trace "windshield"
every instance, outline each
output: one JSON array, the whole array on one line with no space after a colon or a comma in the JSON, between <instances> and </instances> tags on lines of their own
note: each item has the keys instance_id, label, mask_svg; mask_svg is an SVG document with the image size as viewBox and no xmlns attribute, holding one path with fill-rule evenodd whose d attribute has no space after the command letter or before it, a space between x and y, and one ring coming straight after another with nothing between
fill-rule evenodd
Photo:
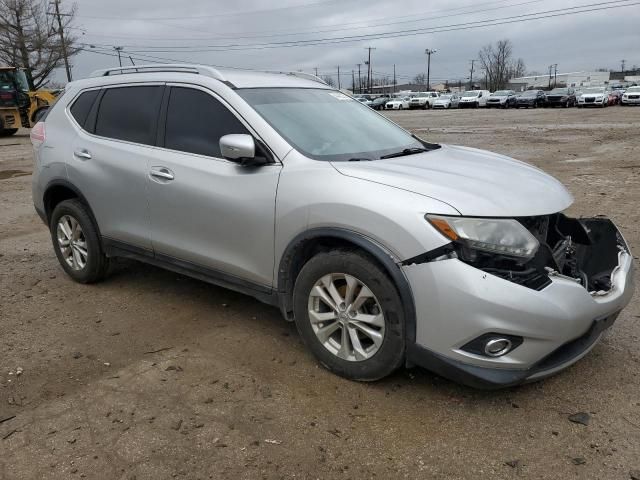
<instances>
[{"instance_id":1,"label":"windshield","mask_svg":"<svg viewBox=\"0 0 640 480\"><path fill-rule=\"evenodd\" d=\"M566 88L555 88L549 93L554 94L566 94L568 93L568 89Z\"/></svg>"},{"instance_id":2,"label":"windshield","mask_svg":"<svg viewBox=\"0 0 640 480\"><path fill-rule=\"evenodd\" d=\"M452 96L450 95L442 95L438 98L441 100L447 100L452 98Z\"/></svg>"},{"instance_id":3,"label":"windshield","mask_svg":"<svg viewBox=\"0 0 640 480\"><path fill-rule=\"evenodd\" d=\"M412 148L424 148L424 145L405 131L364 105L337 91L324 89L288 88L258 88L254 89L237 89L237 93L265 119L275 130L295 148L306 156L317 160L336 161L345 161L354 159L367 160L375 160L385 155Z\"/></svg>"},{"instance_id":4,"label":"windshield","mask_svg":"<svg viewBox=\"0 0 640 480\"><path fill-rule=\"evenodd\" d=\"M429 96L429 94L424 92L423 92L416 94L416 97L420 98L424 98Z\"/></svg>"},{"instance_id":5,"label":"windshield","mask_svg":"<svg viewBox=\"0 0 640 480\"><path fill-rule=\"evenodd\" d=\"M526 91L521 93L520 96L525 97L533 97L537 96L538 92L536 90L532 90L530 91Z\"/></svg>"},{"instance_id":6,"label":"windshield","mask_svg":"<svg viewBox=\"0 0 640 480\"><path fill-rule=\"evenodd\" d=\"M493 93L492 96L507 96L511 93L508 91L497 91Z\"/></svg>"},{"instance_id":7,"label":"windshield","mask_svg":"<svg viewBox=\"0 0 640 480\"><path fill-rule=\"evenodd\" d=\"M462 96L465 97L476 97L478 96L478 92L476 91L467 91L469 92L464 92Z\"/></svg>"},{"instance_id":8,"label":"windshield","mask_svg":"<svg viewBox=\"0 0 640 480\"><path fill-rule=\"evenodd\" d=\"M587 88L582 91L583 94L592 94L597 93L601 94L604 92L604 88Z\"/></svg>"}]
</instances>

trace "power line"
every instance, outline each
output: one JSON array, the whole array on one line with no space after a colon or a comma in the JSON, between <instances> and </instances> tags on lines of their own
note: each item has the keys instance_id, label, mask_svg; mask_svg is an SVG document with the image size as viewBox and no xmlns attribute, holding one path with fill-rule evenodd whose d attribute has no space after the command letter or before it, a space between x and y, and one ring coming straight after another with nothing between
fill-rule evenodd
<instances>
[{"instance_id":1,"label":"power line","mask_svg":"<svg viewBox=\"0 0 640 480\"><path fill-rule=\"evenodd\" d=\"M417 23L432 20L438 11L430 11L395 17L387 17L380 20L384 23L374 24L369 23L361 26L352 26L361 24L364 22L355 22L340 24L334 24L331 26L348 26L348 28L336 28L321 30L286 33L273 33L271 30L269 34L263 35L235 35L221 36L217 35L207 38L178 38L154 37L158 40L175 41L189 40L236 39L267 38L306 35L320 33L329 33L347 30L368 29L393 25L409 23ZM506 8L510 8L546 1L544 0L530 0L510 5L466 11L462 13L439 15L438 19L486 12ZM119 38L145 38L152 39L152 37L103 35L91 33L91 36ZM406 18L411 16L411 19L394 22L389 22L389 20ZM486 2L485 5L500 3L504 3L508 0L502 0L498 2ZM428 17L418 18L414 18L419 15L428 15ZM441 12L452 12L450 8ZM251 33L265 33L266 31ZM476 7L484 4L477 4Z\"/></svg>"},{"instance_id":2,"label":"power line","mask_svg":"<svg viewBox=\"0 0 640 480\"><path fill-rule=\"evenodd\" d=\"M394 38L472 29L516 23L564 16L638 5L640 2L626 3L632 0L615 0L617 1L601 2L539 12L479 21L400 31L392 31L375 34L335 37L304 40L250 44L224 44L204 46L193 46L175 47L171 49L165 49L168 47L159 47L151 49L129 50L133 52L144 52L165 53L183 51L191 53L199 53L224 50L256 50L272 48L285 48L326 44L343 43L386 38Z\"/></svg>"}]
</instances>

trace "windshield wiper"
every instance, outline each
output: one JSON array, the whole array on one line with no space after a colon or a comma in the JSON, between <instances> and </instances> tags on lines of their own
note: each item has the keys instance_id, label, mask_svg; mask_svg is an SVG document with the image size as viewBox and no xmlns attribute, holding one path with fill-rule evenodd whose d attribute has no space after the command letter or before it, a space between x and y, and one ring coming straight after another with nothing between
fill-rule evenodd
<instances>
[{"instance_id":1,"label":"windshield wiper","mask_svg":"<svg viewBox=\"0 0 640 480\"><path fill-rule=\"evenodd\" d=\"M370 161L373 159L361 157L355 157L353 158L348 159L349 162L364 161Z\"/></svg>"},{"instance_id":2,"label":"windshield wiper","mask_svg":"<svg viewBox=\"0 0 640 480\"><path fill-rule=\"evenodd\" d=\"M413 148L406 148L402 151L389 154L381 156L380 159L385 159L398 157L411 155L415 154L430 151L425 148L417 147Z\"/></svg>"}]
</instances>

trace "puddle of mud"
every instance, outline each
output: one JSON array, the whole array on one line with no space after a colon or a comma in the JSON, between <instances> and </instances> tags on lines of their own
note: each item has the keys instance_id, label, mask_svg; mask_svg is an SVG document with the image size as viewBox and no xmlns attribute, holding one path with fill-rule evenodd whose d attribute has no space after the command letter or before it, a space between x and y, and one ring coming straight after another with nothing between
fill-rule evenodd
<instances>
[{"instance_id":1,"label":"puddle of mud","mask_svg":"<svg viewBox=\"0 0 640 480\"><path fill-rule=\"evenodd\" d=\"M23 176L27 176L31 174L30 172L19 170L4 170L0 171L0 180L2 180L19 177Z\"/></svg>"}]
</instances>

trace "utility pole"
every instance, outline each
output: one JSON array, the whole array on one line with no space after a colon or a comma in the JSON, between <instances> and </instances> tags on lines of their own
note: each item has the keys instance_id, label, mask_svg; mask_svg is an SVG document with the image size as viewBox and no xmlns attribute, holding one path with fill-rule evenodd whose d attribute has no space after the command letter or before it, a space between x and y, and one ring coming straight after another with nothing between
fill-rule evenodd
<instances>
[{"instance_id":1,"label":"utility pole","mask_svg":"<svg viewBox=\"0 0 640 480\"><path fill-rule=\"evenodd\" d=\"M470 75L470 90L473 90L473 77L474 69L475 59L471 59L473 60L470 60L471 64Z\"/></svg>"},{"instance_id":2,"label":"utility pole","mask_svg":"<svg viewBox=\"0 0 640 480\"><path fill-rule=\"evenodd\" d=\"M365 62L368 66L367 85L368 93L371 93L372 70L371 63L371 51L376 49L377 48L370 47L366 47L364 48L368 50L368 60L369 61Z\"/></svg>"},{"instance_id":3,"label":"utility pole","mask_svg":"<svg viewBox=\"0 0 640 480\"><path fill-rule=\"evenodd\" d=\"M342 89L341 88L340 70L340 66L337 66L337 70L338 86L338 90Z\"/></svg>"},{"instance_id":4,"label":"utility pole","mask_svg":"<svg viewBox=\"0 0 640 480\"><path fill-rule=\"evenodd\" d=\"M356 93L355 73L353 69L352 68L352 93Z\"/></svg>"},{"instance_id":5,"label":"utility pole","mask_svg":"<svg viewBox=\"0 0 640 480\"><path fill-rule=\"evenodd\" d=\"M626 60L624 59L622 60L621 61L621 72L623 73L625 72L625 68Z\"/></svg>"},{"instance_id":6,"label":"utility pole","mask_svg":"<svg viewBox=\"0 0 640 480\"><path fill-rule=\"evenodd\" d=\"M393 64L393 93L397 92L396 91L396 66L397 65Z\"/></svg>"},{"instance_id":7,"label":"utility pole","mask_svg":"<svg viewBox=\"0 0 640 480\"><path fill-rule=\"evenodd\" d=\"M60 12L59 6L60 0L54 0L50 3L54 4L55 12L52 14L56 17L58 25L58 31L60 38L61 44L61 48L64 61L67 79L68 83L72 80L70 67L69 63L65 38L62 23L61 16L69 16L69 14L64 14Z\"/></svg>"},{"instance_id":8,"label":"utility pole","mask_svg":"<svg viewBox=\"0 0 640 480\"><path fill-rule=\"evenodd\" d=\"M425 55L426 53L428 59L427 62L427 91L430 91L430 61L431 55L436 53L438 51L435 49L425 49Z\"/></svg>"},{"instance_id":9,"label":"utility pole","mask_svg":"<svg viewBox=\"0 0 640 480\"><path fill-rule=\"evenodd\" d=\"M118 57L119 62L119 66L122 67L121 54L121 52L123 48L122 46L114 46L114 50L116 50Z\"/></svg>"},{"instance_id":10,"label":"utility pole","mask_svg":"<svg viewBox=\"0 0 640 480\"><path fill-rule=\"evenodd\" d=\"M316 78L318 75L318 67L314 67L315 73Z\"/></svg>"},{"instance_id":11,"label":"utility pole","mask_svg":"<svg viewBox=\"0 0 640 480\"><path fill-rule=\"evenodd\" d=\"M549 77L548 88L551 89L551 79L553 67L553 65L550 65L549 68Z\"/></svg>"},{"instance_id":12,"label":"utility pole","mask_svg":"<svg viewBox=\"0 0 640 480\"><path fill-rule=\"evenodd\" d=\"M361 64L359 63L357 64L358 70L358 93L362 94L362 88L361 69Z\"/></svg>"},{"instance_id":13,"label":"utility pole","mask_svg":"<svg viewBox=\"0 0 640 480\"><path fill-rule=\"evenodd\" d=\"M554 64L554 88L558 87L557 86L557 68L558 64Z\"/></svg>"}]
</instances>

